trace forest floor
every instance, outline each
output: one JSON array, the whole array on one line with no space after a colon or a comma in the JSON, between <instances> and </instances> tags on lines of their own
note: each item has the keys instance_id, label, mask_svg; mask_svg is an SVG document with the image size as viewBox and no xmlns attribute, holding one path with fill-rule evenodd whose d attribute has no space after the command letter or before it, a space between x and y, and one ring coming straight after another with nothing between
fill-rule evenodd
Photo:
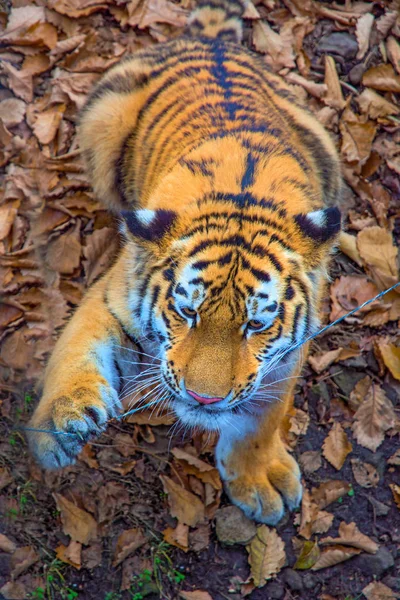
<instances>
[{"instance_id":1,"label":"forest floor","mask_svg":"<svg viewBox=\"0 0 400 600\"><path fill-rule=\"evenodd\" d=\"M105 70L130 52L178 36L195 1L143 0L15 0L0 12L0 166L5 176L0 203L0 398L0 599L138 600L147 599L220 600L227 599L388 600L400 597L400 333L400 294L392 292L321 336L313 343L311 355L296 389L295 406L287 422L287 441L301 465L305 492L301 510L286 516L276 528L256 526L230 505L213 464L212 442L205 436L170 435L171 421L142 413L109 428L101 438L86 446L76 465L58 472L43 472L31 461L21 429L35 406L46 360L61 329L89 286L109 265L118 249L115 222L92 195L81 168L75 133L78 112L91 88ZM262 54L268 67L281 74L333 135L340 151L346 185L343 212L347 235L344 253L334 255L330 293L324 305L324 323L332 321L397 281L400 232L400 5L398 0L327 2L312 0L263 0L247 7L244 43Z\"/></svg>"}]
</instances>

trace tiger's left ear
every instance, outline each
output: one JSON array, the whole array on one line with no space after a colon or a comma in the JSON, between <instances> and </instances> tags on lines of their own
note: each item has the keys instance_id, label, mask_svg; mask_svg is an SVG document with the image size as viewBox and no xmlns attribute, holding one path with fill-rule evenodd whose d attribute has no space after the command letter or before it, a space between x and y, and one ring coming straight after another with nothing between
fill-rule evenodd
<instances>
[{"instance_id":1,"label":"tiger's left ear","mask_svg":"<svg viewBox=\"0 0 400 600\"><path fill-rule=\"evenodd\" d=\"M336 207L330 207L325 209L321 209L307 214L299 214L294 217L294 219L301 231L306 237L310 238L318 244L323 244L331 240L339 234L341 227L341 215L340 210Z\"/></svg>"},{"instance_id":2,"label":"tiger's left ear","mask_svg":"<svg viewBox=\"0 0 400 600\"><path fill-rule=\"evenodd\" d=\"M138 243L142 242L144 243L148 242L159 243L172 227L178 215L173 211L161 209L157 210L140 209L131 211L122 211L121 215L123 219L122 230L123 233L132 235Z\"/></svg>"}]
</instances>

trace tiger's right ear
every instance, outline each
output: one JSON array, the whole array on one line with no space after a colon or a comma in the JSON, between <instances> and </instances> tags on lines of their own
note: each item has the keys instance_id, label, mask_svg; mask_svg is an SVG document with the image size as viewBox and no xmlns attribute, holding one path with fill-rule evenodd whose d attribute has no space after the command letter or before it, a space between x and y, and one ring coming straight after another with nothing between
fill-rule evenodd
<instances>
[{"instance_id":1,"label":"tiger's right ear","mask_svg":"<svg viewBox=\"0 0 400 600\"><path fill-rule=\"evenodd\" d=\"M120 213L123 219L121 230L128 237L133 236L137 242L141 242L160 243L164 237L172 227L177 217L177 212L161 209L156 210L142 209L130 211L123 211Z\"/></svg>"}]
</instances>

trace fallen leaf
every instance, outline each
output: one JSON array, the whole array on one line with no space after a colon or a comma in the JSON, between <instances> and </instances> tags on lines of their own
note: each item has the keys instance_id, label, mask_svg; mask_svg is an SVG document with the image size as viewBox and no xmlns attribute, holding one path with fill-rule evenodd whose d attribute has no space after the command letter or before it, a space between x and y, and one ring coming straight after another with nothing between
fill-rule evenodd
<instances>
[{"instance_id":1,"label":"fallen leaf","mask_svg":"<svg viewBox=\"0 0 400 600\"><path fill-rule=\"evenodd\" d=\"M92 569L101 565L102 559L102 543L95 543L86 548L82 552L82 560L83 566L87 569Z\"/></svg>"},{"instance_id":2,"label":"fallen leaf","mask_svg":"<svg viewBox=\"0 0 400 600\"><path fill-rule=\"evenodd\" d=\"M376 384L372 384L369 389L364 400L358 409L354 417L353 430L354 436L361 445L375 452L384 439L385 432L393 426L396 419L392 403L387 397L384 391Z\"/></svg>"},{"instance_id":3,"label":"fallen leaf","mask_svg":"<svg viewBox=\"0 0 400 600\"><path fill-rule=\"evenodd\" d=\"M115 567L117 566L131 554L148 541L142 530L137 528L126 530L121 533L118 538L117 543L115 550L114 555L112 566Z\"/></svg>"},{"instance_id":4,"label":"fallen leaf","mask_svg":"<svg viewBox=\"0 0 400 600\"><path fill-rule=\"evenodd\" d=\"M356 56L357 60L361 60L365 55L368 50L369 46L371 33L374 22L374 16L370 13L366 13L360 17L357 21L355 34L359 48L358 52Z\"/></svg>"},{"instance_id":5,"label":"fallen leaf","mask_svg":"<svg viewBox=\"0 0 400 600\"><path fill-rule=\"evenodd\" d=\"M371 377L367 376L357 382L354 388L350 393L349 400L349 405L352 410L356 412L364 400L368 390L369 390L371 383Z\"/></svg>"},{"instance_id":6,"label":"fallen leaf","mask_svg":"<svg viewBox=\"0 0 400 600\"><path fill-rule=\"evenodd\" d=\"M10 581L0 588L0 596L6 600L20 600L27 597L27 590L24 584L17 582L12 582Z\"/></svg>"},{"instance_id":7,"label":"fallen leaf","mask_svg":"<svg viewBox=\"0 0 400 600\"><path fill-rule=\"evenodd\" d=\"M198 497L181 486L168 477L164 476L160 476L163 483L165 492L168 494L168 499L171 515L176 518L182 523L194 527L204 519L205 513L205 509L204 505Z\"/></svg>"},{"instance_id":8,"label":"fallen leaf","mask_svg":"<svg viewBox=\"0 0 400 600\"><path fill-rule=\"evenodd\" d=\"M97 538L98 532L98 527L94 518L87 512L81 509L60 494L54 492L53 496L56 502L57 507L61 514L61 518L64 533L70 536L72 540L86 545Z\"/></svg>"},{"instance_id":9,"label":"fallen leaf","mask_svg":"<svg viewBox=\"0 0 400 600\"><path fill-rule=\"evenodd\" d=\"M69 546L67 547L62 544L56 548L56 557L63 562L70 565L79 570L81 569L81 564L82 544L71 539Z\"/></svg>"},{"instance_id":10,"label":"fallen leaf","mask_svg":"<svg viewBox=\"0 0 400 600\"><path fill-rule=\"evenodd\" d=\"M7 553L11 553L10 554L14 553L17 548L16 544L6 536L5 535L0 533L0 550Z\"/></svg>"},{"instance_id":11,"label":"fallen leaf","mask_svg":"<svg viewBox=\"0 0 400 600\"><path fill-rule=\"evenodd\" d=\"M16 216L19 210L12 205L5 205L0 207L0 240L5 239L9 234L11 230Z\"/></svg>"},{"instance_id":12,"label":"fallen leaf","mask_svg":"<svg viewBox=\"0 0 400 600\"><path fill-rule=\"evenodd\" d=\"M104 227L95 231L90 235L86 236L86 244L83 249L83 254L85 258L83 262L86 278L86 283L88 287L110 266L118 248L118 238L114 229L108 227Z\"/></svg>"},{"instance_id":13,"label":"fallen leaf","mask_svg":"<svg viewBox=\"0 0 400 600\"><path fill-rule=\"evenodd\" d=\"M190 591L185 591L181 590L178 595L185 600L213 600L212 596L207 592L205 591L200 590Z\"/></svg>"},{"instance_id":14,"label":"fallen leaf","mask_svg":"<svg viewBox=\"0 0 400 600\"><path fill-rule=\"evenodd\" d=\"M256 586L261 588L275 574L280 572L286 561L286 556L284 548L284 543L277 533L275 529L269 528L264 524L257 528L257 533L250 544L246 547L248 552L248 560L251 570L251 576Z\"/></svg>"},{"instance_id":15,"label":"fallen leaf","mask_svg":"<svg viewBox=\"0 0 400 600\"><path fill-rule=\"evenodd\" d=\"M376 226L365 228L357 234L357 247L368 271L380 290L384 290L397 282L399 274L398 259L398 249L394 244L392 235L382 227Z\"/></svg>"},{"instance_id":16,"label":"fallen leaf","mask_svg":"<svg viewBox=\"0 0 400 600\"><path fill-rule=\"evenodd\" d=\"M400 509L400 485L394 484L389 484L389 488L390 487L392 491L393 497L398 508Z\"/></svg>"},{"instance_id":17,"label":"fallen leaf","mask_svg":"<svg viewBox=\"0 0 400 600\"><path fill-rule=\"evenodd\" d=\"M82 247L80 241L80 225L79 221L67 232L65 232L56 239L49 243L46 255L47 263L52 270L66 275L71 275L79 266Z\"/></svg>"},{"instance_id":18,"label":"fallen leaf","mask_svg":"<svg viewBox=\"0 0 400 600\"><path fill-rule=\"evenodd\" d=\"M400 113L400 108L373 90L366 88L356 99L362 112L366 114L372 119L376 119Z\"/></svg>"},{"instance_id":19,"label":"fallen leaf","mask_svg":"<svg viewBox=\"0 0 400 600\"><path fill-rule=\"evenodd\" d=\"M339 348L319 354L310 356L308 357L308 361L312 367L315 372L319 374L325 370L333 363L338 359L342 351L341 346Z\"/></svg>"},{"instance_id":20,"label":"fallen leaf","mask_svg":"<svg viewBox=\"0 0 400 600\"><path fill-rule=\"evenodd\" d=\"M17 125L23 121L25 115L26 109L26 105L24 101L19 99L13 98L9 98L0 102L0 118L3 122L6 127L11 128Z\"/></svg>"},{"instance_id":21,"label":"fallen leaf","mask_svg":"<svg viewBox=\"0 0 400 600\"><path fill-rule=\"evenodd\" d=\"M253 42L257 51L263 54L267 54L270 59L270 65L276 70L285 67L291 68L295 67L293 48L293 33L291 29L283 26L279 34L274 31L266 21L255 21L253 28Z\"/></svg>"},{"instance_id":22,"label":"fallen leaf","mask_svg":"<svg viewBox=\"0 0 400 600\"><path fill-rule=\"evenodd\" d=\"M388 64L381 64L371 68L364 73L362 80L363 86L369 87L383 91L400 93L400 75L396 75L392 65Z\"/></svg>"},{"instance_id":23,"label":"fallen leaf","mask_svg":"<svg viewBox=\"0 0 400 600\"><path fill-rule=\"evenodd\" d=\"M189 527L181 523L178 523L175 529L171 527L169 527L163 531L164 540L169 544L175 546L179 548L185 552L187 552L189 548Z\"/></svg>"},{"instance_id":24,"label":"fallen leaf","mask_svg":"<svg viewBox=\"0 0 400 600\"><path fill-rule=\"evenodd\" d=\"M381 358L393 377L398 380L400 380L400 348L394 345L389 343L385 339L377 340L377 345L379 352Z\"/></svg>"},{"instance_id":25,"label":"fallen leaf","mask_svg":"<svg viewBox=\"0 0 400 600\"><path fill-rule=\"evenodd\" d=\"M32 546L27 546L16 549L11 558L11 576L15 579L28 569L34 564L40 560L40 557Z\"/></svg>"},{"instance_id":26,"label":"fallen leaf","mask_svg":"<svg viewBox=\"0 0 400 600\"><path fill-rule=\"evenodd\" d=\"M36 115L32 127L35 134L40 143L45 144L50 144L54 138L57 132L63 117L64 112L66 108L66 104L58 104Z\"/></svg>"},{"instance_id":27,"label":"fallen leaf","mask_svg":"<svg viewBox=\"0 0 400 600\"><path fill-rule=\"evenodd\" d=\"M186 473L195 475L198 478L205 483L209 483L216 489L222 489L222 485L218 470L211 465L187 452L179 448L174 448L171 453L181 462Z\"/></svg>"},{"instance_id":28,"label":"fallen leaf","mask_svg":"<svg viewBox=\"0 0 400 600\"><path fill-rule=\"evenodd\" d=\"M289 432L298 435L305 435L307 431L309 425L310 419L309 414L301 409L295 408L294 410L294 414L290 416L289 421L290 419L290 427Z\"/></svg>"},{"instance_id":29,"label":"fallen leaf","mask_svg":"<svg viewBox=\"0 0 400 600\"><path fill-rule=\"evenodd\" d=\"M337 470L341 469L347 456L353 450L352 445L349 441L346 433L339 422L335 422L324 442L323 447L323 455Z\"/></svg>"},{"instance_id":30,"label":"fallen leaf","mask_svg":"<svg viewBox=\"0 0 400 600\"><path fill-rule=\"evenodd\" d=\"M400 75L400 45L393 36L389 36L386 42L386 46L388 57L391 62L396 70Z\"/></svg>"},{"instance_id":31,"label":"fallen leaf","mask_svg":"<svg viewBox=\"0 0 400 600\"><path fill-rule=\"evenodd\" d=\"M321 553L319 548L317 542L309 541L305 541L302 548L300 553L293 567L295 569L301 570L305 570L309 569L316 563L319 558Z\"/></svg>"},{"instance_id":32,"label":"fallen leaf","mask_svg":"<svg viewBox=\"0 0 400 600\"><path fill-rule=\"evenodd\" d=\"M313 488L311 495L312 500L317 504L320 509L324 509L330 504L348 493L351 488L351 485L344 481L340 480L330 480L330 481L323 483L317 488Z\"/></svg>"},{"instance_id":33,"label":"fallen leaf","mask_svg":"<svg viewBox=\"0 0 400 600\"><path fill-rule=\"evenodd\" d=\"M302 453L299 457L299 463L303 470L307 473L312 473L318 470L322 465L322 460L320 451L307 451Z\"/></svg>"},{"instance_id":34,"label":"fallen leaf","mask_svg":"<svg viewBox=\"0 0 400 600\"><path fill-rule=\"evenodd\" d=\"M354 548L343 546L338 545L332 547L324 548L317 562L313 566L310 570L314 571L333 566L349 559L358 554L360 554L361 550Z\"/></svg>"},{"instance_id":35,"label":"fallen leaf","mask_svg":"<svg viewBox=\"0 0 400 600\"><path fill-rule=\"evenodd\" d=\"M333 108L341 110L345 107L346 103L344 99L340 83L338 76L334 59L333 56L325 55L325 78L324 82L327 89L327 92L324 98L324 102Z\"/></svg>"},{"instance_id":36,"label":"fallen leaf","mask_svg":"<svg viewBox=\"0 0 400 600\"><path fill-rule=\"evenodd\" d=\"M362 590L362 594L369 600L395 600L398 596L387 586L381 582L373 581L367 586Z\"/></svg>"},{"instance_id":37,"label":"fallen leaf","mask_svg":"<svg viewBox=\"0 0 400 600\"><path fill-rule=\"evenodd\" d=\"M374 139L376 134L377 126L375 122L367 119L363 116L358 116L348 107L344 112L339 126L342 137L341 153L348 163L357 163L357 168L359 168L366 162L370 155Z\"/></svg>"},{"instance_id":38,"label":"fallen leaf","mask_svg":"<svg viewBox=\"0 0 400 600\"><path fill-rule=\"evenodd\" d=\"M345 232L341 232L339 240L340 246L340 251L347 255L353 261L360 266L363 264L357 247L356 241L356 237Z\"/></svg>"},{"instance_id":39,"label":"fallen leaf","mask_svg":"<svg viewBox=\"0 0 400 600\"><path fill-rule=\"evenodd\" d=\"M388 464L398 466L400 466L400 449L399 449L387 460Z\"/></svg>"},{"instance_id":40,"label":"fallen leaf","mask_svg":"<svg viewBox=\"0 0 400 600\"><path fill-rule=\"evenodd\" d=\"M357 458L351 459L351 464L354 477L357 483L362 487L367 488L376 487L379 482L379 475L377 469L372 465L361 460Z\"/></svg>"},{"instance_id":41,"label":"fallen leaf","mask_svg":"<svg viewBox=\"0 0 400 600\"><path fill-rule=\"evenodd\" d=\"M337 538L328 537L320 539L320 544L351 546L372 554L376 553L379 547L379 545L366 535L361 533L354 522L348 524L342 521L339 526L339 537Z\"/></svg>"},{"instance_id":42,"label":"fallen leaf","mask_svg":"<svg viewBox=\"0 0 400 600\"><path fill-rule=\"evenodd\" d=\"M361 305L361 304L377 295L378 291L377 287L365 277L359 276L349 276L345 275L335 280L330 289L330 293L332 304L330 320L333 321L344 315L348 312ZM364 313L369 311L377 305L379 306L379 302L374 302L360 310L356 314L359 318Z\"/></svg>"}]
</instances>

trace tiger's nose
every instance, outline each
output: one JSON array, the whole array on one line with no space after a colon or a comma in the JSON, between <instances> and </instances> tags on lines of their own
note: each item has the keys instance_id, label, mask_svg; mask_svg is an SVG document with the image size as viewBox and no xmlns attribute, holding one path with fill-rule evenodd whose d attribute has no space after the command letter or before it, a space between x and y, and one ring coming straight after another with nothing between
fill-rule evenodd
<instances>
[{"instance_id":1,"label":"tiger's nose","mask_svg":"<svg viewBox=\"0 0 400 600\"><path fill-rule=\"evenodd\" d=\"M188 389L187 391L190 396L191 396L197 401L202 404L208 405L209 404L215 403L220 401L224 399L221 397L209 397L201 395L193 391Z\"/></svg>"}]
</instances>

